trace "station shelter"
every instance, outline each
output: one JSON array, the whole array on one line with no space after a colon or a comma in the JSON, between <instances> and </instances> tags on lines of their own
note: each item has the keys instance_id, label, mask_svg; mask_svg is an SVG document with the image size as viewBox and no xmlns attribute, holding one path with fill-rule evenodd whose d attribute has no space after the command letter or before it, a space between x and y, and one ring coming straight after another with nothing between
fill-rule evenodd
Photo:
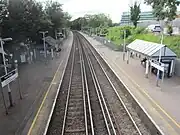
<instances>
[{"instance_id":1,"label":"station shelter","mask_svg":"<svg viewBox=\"0 0 180 135\"><path fill-rule=\"evenodd\" d=\"M165 45L146 41L137 39L133 41L133 42L126 46L127 52L127 61L129 61L129 55L136 54L136 57L138 53L140 60L145 63L146 70L145 75L148 77L149 72L152 72L157 73L158 69L160 72L162 76L163 73L163 76L171 77L174 75L175 67L176 54L170 49Z\"/></svg>"}]
</instances>

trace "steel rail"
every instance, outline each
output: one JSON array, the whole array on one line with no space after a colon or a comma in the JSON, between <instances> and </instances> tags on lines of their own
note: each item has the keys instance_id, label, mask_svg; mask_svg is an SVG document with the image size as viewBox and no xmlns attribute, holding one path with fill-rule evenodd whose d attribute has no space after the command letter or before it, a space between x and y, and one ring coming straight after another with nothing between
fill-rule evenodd
<instances>
[{"instance_id":1,"label":"steel rail","mask_svg":"<svg viewBox=\"0 0 180 135\"><path fill-rule=\"evenodd\" d=\"M91 127L91 134L94 135L95 134L94 131L94 127L92 115L91 103L90 98L88 85L86 71L86 67L85 66L83 54L82 55L82 64L83 62L82 66L83 64L84 79L86 90L87 99L88 105L89 114ZM79 37L78 39L80 40ZM81 50L82 52L82 49Z\"/></svg>"},{"instance_id":2,"label":"steel rail","mask_svg":"<svg viewBox=\"0 0 180 135\"><path fill-rule=\"evenodd\" d=\"M103 72L108 80L110 84L117 96L123 107L127 113L129 117L137 131L139 135L143 135L142 134L137 125L131 114L125 104L117 91L117 90L109 77L106 72L99 60L95 54L90 47L88 47L91 52L97 61L103 71ZM91 44L86 41L88 43L87 47L89 44L91 47Z\"/></svg>"},{"instance_id":3,"label":"steel rail","mask_svg":"<svg viewBox=\"0 0 180 135\"><path fill-rule=\"evenodd\" d=\"M65 110L63 122L63 127L62 128L61 135L64 135L66 120L67 113L69 101L71 87L72 79L73 72L74 66L75 52L75 46L74 44L74 48L72 49L74 49L73 54L72 66L71 67L70 79L68 87L68 92L66 102ZM75 41L74 43L75 44Z\"/></svg>"},{"instance_id":4,"label":"steel rail","mask_svg":"<svg viewBox=\"0 0 180 135\"><path fill-rule=\"evenodd\" d=\"M75 69L74 65L75 61L76 46L78 46L77 42L75 45L74 43L74 48L73 57L72 66L71 68L70 79L68 87L68 91L66 103L64 117L63 121L63 125L61 135L64 135L65 131L66 121L68 111L68 107L70 98L71 87L72 85L73 71L75 70L74 67ZM87 127L87 123L85 123L85 129L86 135L88 135ZM83 83L84 85L83 78L81 81L83 89L82 89L84 92L84 88ZM84 95L84 93L83 96L83 108L84 106L84 101L85 103L84 98L85 100ZM86 117L87 119L85 112L86 114L86 108L84 111L85 119L86 120ZM81 77L84 78L82 72L82 68L81 70ZM81 56L79 51L79 56L81 61ZM83 66L82 65L80 61L81 67ZM86 122L88 121L84 121Z\"/></svg>"},{"instance_id":5,"label":"steel rail","mask_svg":"<svg viewBox=\"0 0 180 135\"><path fill-rule=\"evenodd\" d=\"M99 91L103 102L103 103L105 107L106 113L107 111L108 118L110 122L114 135L116 135L116 131L112 120L107 106L104 96L102 92L101 85L100 87L99 80L98 81L97 76L95 72L94 68L90 59L89 57L90 64L94 75Z\"/></svg>"},{"instance_id":6,"label":"steel rail","mask_svg":"<svg viewBox=\"0 0 180 135\"><path fill-rule=\"evenodd\" d=\"M83 92L83 100L84 108L84 112L85 120L84 118L85 122L85 125L86 135L88 135L88 127L87 118L86 105L86 101L85 88L85 84L84 80L85 78L84 71L84 67L83 58L82 49L80 45L79 44L80 42L77 36L77 40L79 42L77 43L79 48L80 59L81 69L82 80Z\"/></svg>"},{"instance_id":7,"label":"steel rail","mask_svg":"<svg viewBox=\"0 0 180 135\"><path fill-rule=\"evenodd\" d=\"M88 66L89 64L91 74L92 76L96 91L100 104L103 115L106 125L107 131L108 129L108 134L111 135L111 133L107 120L105 113L105 111L106 110L108 117L109 120L114 134L116 135L116 133L111 117L107 108L107 106L101 91L101 88L98 86L100 86L94 71L94 69L92 65L91 61L88 55L87 54L86 52L85 54L88 61ZM102 104L103 103L105 107L105 109L104 111L104 108ZM99 93L100 90L100 95ZM99 88L99 92L98 90Z\"/></svg>"}]
</instances>

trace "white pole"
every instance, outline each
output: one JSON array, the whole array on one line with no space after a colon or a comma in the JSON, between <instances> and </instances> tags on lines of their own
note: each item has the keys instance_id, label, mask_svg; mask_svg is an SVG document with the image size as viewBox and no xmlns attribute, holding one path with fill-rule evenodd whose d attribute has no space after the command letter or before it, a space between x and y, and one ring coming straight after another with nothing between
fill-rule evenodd
<instances>
[{"instance_id":1,"label":"white pole","mask_svg":"<svg viewBox=\"0 0 180 135\"><path fill-rule=\"evenodd\" d=\"M150 72L149 76L151 77L152 67L150 62L150 69L149 74Z\"/></svg>"},{"instance_id":2,"label":"white pole","mask_svg":"<svg viewBox=\"0 0 180 135\"><path fill-rule=\"evenodd\" d=\"M53 49L54 48L51 48L51 52L52 60L54 58Z\"/></svg>"},{"instance_id":3,"label":"white pole","mask_svg":"<svg viewBox=\"0 0 180 135\"><path fill-rule=\"evenodd\" d=\"M57 41L57 30L55 30L55 37Z\"/></svg>"},{"instance_id":4,"label":"white pole","mask_svg":"<svg viewBox=\"0 0 180 135\"><path fill-rule=\"evenodd\" d=\"M37 56L36 55L36 49L34 49L34 57L35 61Z\"/></svg>"},{"instance_id":5,"label":"white pole","mask_svg":"<svg viewBox=\"0 0 180 135\"><path fill-rule=\"evenodd\" d=\"M43 32L44 45L44 56L46 59L46 51L45 38L45 32Z\"/></svg>"},{"instance_id":6,"label":"white pole","mask_svg":"<svg viewBox=\"0 0 180 135\"><path fill-rule=\"evenodd\" d=\"M160 70L158 68L157 77L156 86L158 86L159 76L160 74ZM159 59L159 64L161 61L161 55L162 47L160 48ZM163 44L163 40L164 36L163 38L163 32L161 35L161 45ZM164 71L163 70L163 72L164 72Z\"/></svg>"},{"instance_id":7,"label":"white pole","mask_svg":"<svg viewBox=\"0 0 180 135\"><path fill-rule=\"evenodd\" d=\"M129 51L127 49L127 64L129 64Z\"/></svg>"},{"instance_id":8,"label":"white pole","mask_svg":"<svg viewBox=\"0 0 180 135\"><path fill-rule=\"evenodd\" d=\"M169 72L170 76L172 76L174 63L174 60L171 61L170 74Z\"/></svg>"},{"instance_id":9,"label":"white pole","mask_svg":"<svg viewBox=\"0 0 180 135\"><path fill-rule=\"evenodd\" d=\"M47 54L46 49L45 38L45 34L49 32L47 31L43 32L43 31L38 32L41 33L43 35L43 39L44 49L44 57L46 58L47 57L46 52Z\"/></svg>"},{"instance_id":10,"label":"white pole","mask_svg":"<svg viewBox=\"0 0 180 135\"><path fill-rule=\"evenodd\" d=\"M149 66L149 60L147 58L146 63L146 73L145 74L146 78L148 78Z\"/></svg>"},{"instance_id":11,"label":"white pole","mask_svg":"<svg viewBox=\"0 0 180 135\"><path fill-rule=\"evenodd\" d=\"M125 59L125 41L126 31L124 29L124 38L123 51L123 62Z\"/></svg>"}]
</instances>

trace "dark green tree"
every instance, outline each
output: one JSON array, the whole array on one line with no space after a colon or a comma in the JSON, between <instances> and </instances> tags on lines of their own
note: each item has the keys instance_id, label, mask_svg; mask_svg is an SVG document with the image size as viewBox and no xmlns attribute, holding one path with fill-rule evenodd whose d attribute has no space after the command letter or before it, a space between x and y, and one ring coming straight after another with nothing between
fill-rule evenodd
<instances>
[{"instance_id":1,"label":"dark green tree","mask_svg":"<svg viewBox=\"0 0 180 135\"><path fill-rule=\"evenodd\" d=\"M1 25L0 30L0 36L2 36L2 27L4 19L7 18L9 13L7 8L7 4L4 0L0 0L0 27Z\"/></svg>"},{"instance_id":2,"label":"dark green tree","mask_svg":"<svg viewBox=\"0 0 180 135\"><path fill-rule=\"evenodd\" d=\"M175 19L177 10L177 7L180 3L180 1L178 0L145 0L145 3L152 6L154 15L155 15L156 18L157 16L157 20L161 20L168 19L166 20L171 21Z\"/></svg>"},{"instance_id":3,"label":"dark green tree","mask_svg":"<svg viewBox=\"0 0 180 135\"><path fill-rule=\"evenodd\" d=\"M48 17L51 21L52 23L52 27L51 31L49 28L49 33L50 35L54 35L54 32L60 28L64 27L63 26L64 20L64 14L62 8L62 4L58 3L60 2L54 1L56 2L52 1L49 1L46 5L46 6L45 10Z\"/></svg>"},{"instance_id":4,"label":"dark green tree","mask_svg":"<svg viewBox=\"0 0 180 135\"><path fill-rule=\"evenodd\" d=\"M47 4L45 8L44 7L42 3L38 2L35 0L9 0L9 4L6 3L5 0L0 0L0 14L1 19L0 24L1 24L0 28L2 29L1 32L3 37L11 37L13 38L13 42L23 42L30 41L30 42L34 41L39 40L40 36L39 31L44 31L48 30L51 34L52 36L54 34L54 30L61 27L65 27L67 25L65 24L69 22L70 17L68 13L64 13L61 8L61 4L57 2L50 2L49 1L50 5Z\"/></svg>"},{"instance_id":5,"label":"dark green tree","mask_svg":"<svg viewBox=\"0 0 180 135\"><path fill-rule=\"evenodd\" d=\"M133 6L130 6L130 18L134 26L137 27L138 22L140 18L140 14L141 12L140 7L140 3L139 5L136 1Z\"/></svg>"}]
</instances>

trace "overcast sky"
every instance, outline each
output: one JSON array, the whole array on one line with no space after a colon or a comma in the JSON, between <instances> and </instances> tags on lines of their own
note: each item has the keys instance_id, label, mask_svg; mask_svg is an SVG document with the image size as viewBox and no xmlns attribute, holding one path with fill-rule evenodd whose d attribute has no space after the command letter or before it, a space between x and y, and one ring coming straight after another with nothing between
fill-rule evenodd
<instances>
[{"instance_id":1,"label":"overcast sky","mask_svg":"<svg viewBox=\"0 0 180 135\"><path fill-rule=\"evenodd\" d=\"M127 11L128 11L130 2L131 3L133 3L133 0L56 0L54 1L58 1L63 4L63 10L71 14L72 15L72 19L76 19L76 18L84 16L85 14L89 14L102 13L109 14L113 21L114 22L120 22L120 17L121 19L122 12ZM147 11L151 10L151 7L143 4L143 0L140 0L138 1L142 3L141 6L141 10L143 11ZM47 1L45 0L38 0L41 1Z\"/></svg>"}]
</instances>

